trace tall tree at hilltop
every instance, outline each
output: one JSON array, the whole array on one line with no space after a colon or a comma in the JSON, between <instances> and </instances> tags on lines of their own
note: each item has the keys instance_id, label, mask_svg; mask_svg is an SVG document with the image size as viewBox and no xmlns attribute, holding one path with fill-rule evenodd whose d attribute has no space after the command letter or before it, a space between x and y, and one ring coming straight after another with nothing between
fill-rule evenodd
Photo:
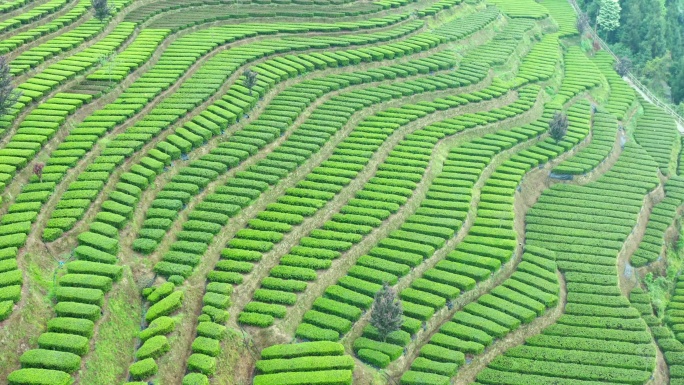
<instances>
[{"instance_id":1,"label":"tall tree at hilltop","mask_svg":"<svg viewBox=\"0 0 684 385\"><path fill-rule=\"evenodd\" d=\"M621 8L618 0L601 0L596 22L601 29L610 32L616 30L620 25L620 16Z\"/></svg>"}]
</instances>

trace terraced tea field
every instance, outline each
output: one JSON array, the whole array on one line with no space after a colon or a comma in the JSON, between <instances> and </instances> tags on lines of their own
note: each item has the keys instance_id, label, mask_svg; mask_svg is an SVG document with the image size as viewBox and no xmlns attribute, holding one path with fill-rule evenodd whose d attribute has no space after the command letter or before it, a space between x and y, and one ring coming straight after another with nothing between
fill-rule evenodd
<instances>
[{"instance_id":1,"label":"terraced tea field","mask_svg":"<svg viewBox=\"0 0 684 385\"><path fill-rule=\"evenodd\" d=\"M642 98L616 71L610 53L583 49L575 12L567 0L210 0L111 0L111 16L96 19L89 0L8 0L0 3L0 54L7 58L20 99L0 121L0 383L15 385L121 384L244 385L437 385L458 384L503 385L684 384L684 282L674 286L667 306L655 300L644 277L669 271L684 201L684 178L679 176L682 141L674 118ZM370 322L374 299L386 283L395 291L403 311L401 327L385 336ZM567 117L566 135L553 138L548 127L554 117Z\"/></svg>"}]
</instances>

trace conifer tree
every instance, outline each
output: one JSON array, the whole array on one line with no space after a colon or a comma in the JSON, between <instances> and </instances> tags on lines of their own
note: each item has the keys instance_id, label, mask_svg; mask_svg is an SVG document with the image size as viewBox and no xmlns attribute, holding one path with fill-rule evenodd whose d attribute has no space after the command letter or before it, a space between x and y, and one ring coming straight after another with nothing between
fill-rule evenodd
<instances>
[{"instance_id":1,"label":"conifer tree","mask_svg":"<svg viewBox=\"0 0 684 385\"><path fill-rule=\"evenodd\" d=\"M381 340L384 342L390 333L401 328L403 321L403 310L400 301L397 300L395 290L385 282L382 288L375 296L371 312L370 324L377 329Z\"/></svg>"},{"instance_id":2,"label":"conifer tree","mask_svg":"<svg viewBox=\"0 0 684 385\"><path fill-rule=\"evenodd\" d=\"M3 117L7 113L8 109L15 105L18 101L21 95L20 91L16 91L12 85L12 78L8 59L4 56L0 56L0 117Z\"/></svg>"},{"instance_id":3,"label":"conifer tree","mask_svg":"<svg viewBox=\"0 0 684 385\"><path fill-rule=\"evenodd\" d=\"M559 111L556 111L553 118L549 121L549 132L551 137L557 142L561 141L567 133L568 123L568 119L566 115Z\"/></svg>"}]
</instances>

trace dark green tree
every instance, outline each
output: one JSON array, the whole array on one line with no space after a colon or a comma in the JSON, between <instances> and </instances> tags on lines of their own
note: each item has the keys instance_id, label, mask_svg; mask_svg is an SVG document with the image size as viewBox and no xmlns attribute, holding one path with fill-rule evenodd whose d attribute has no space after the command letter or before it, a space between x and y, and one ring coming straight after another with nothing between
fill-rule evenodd
<instances>
[{"instance_id":1,"label":"dark green tree","mask_svg":"<svg viewBox=\"0 0 684 385\"><path fill-rule=\"evenodd\" d=\"M567 132L568 126L568 119L566 115L559 111L555 111L553 118L549 122L549 133L552 138L557 142L559 142L563 139Z\"/></svg>"},{"instance_id":2,"label":"dark green tree","mask_svg":"<svg viewBox=\"0 0 684 385\"><path fill-rule=\"evenodd\" d=\"M671 82L672 97L675 104L679 104L684 102L684 57L680 57L678 64L674 66L676 69L674 72Z\"/></svg>"},{"instance_id":3,"label":"dark green tree","mask_svg":"<svg viewBox=\"0 0 684 385\"><path fill-rule=\"evenodd\" d=\"M630 57L622 57L616 61L615 65L615 69L617 73L621 76L625 76L626 75L631 71L633 66L632 61L628 58Z\"/></svg>"},{"instance_id":4,"label":"dark green tree","mask_svg":"<svg viewBox=\"0 0 684 385\"><path fill-rule=\"evenodd\" d=\"M371 311L370 320L370 324L377 329L381 340L384 342L390 333L400 329L403 323L403 310L400 302L396 297L396 293L390 285L385 282L381 290L376 294Z\"/></svg>"},{"instance_id":5,"label":"dark green tree","mask_svg":"<svg viewBox=\"0 0 684 385\"><path fill-rule=\"evenodd\" d=\"M4 56L0 56L0 117L3 117L11 107L17 103L21 95L20 91L16 91L12 85L12 77L9 64L9 60Z\"/></svg>"},{"instance_id":6,"label":"dark green tree","mask_svg":"<svg viewBox=\"0 0 684 385\"><path fill-rule=\"evenodd\" d=\"M108 4L108 0L91 0L92 7L95 17L101 21L109 17L111 13L113 8Z\"/></svg>"},{"instance_id":7,"label":"dark green tree","mask_svg":"<svg viewBox=\"0 0 684 385\"><path fill-rule=\"evenodd\" d=\"M245 77L244 81L244 85L249 91L250 95L252 94L252 90L255 85L256 86L258 73L250 69L246 69L243 74Z\"/></svg>"}]
</instances>

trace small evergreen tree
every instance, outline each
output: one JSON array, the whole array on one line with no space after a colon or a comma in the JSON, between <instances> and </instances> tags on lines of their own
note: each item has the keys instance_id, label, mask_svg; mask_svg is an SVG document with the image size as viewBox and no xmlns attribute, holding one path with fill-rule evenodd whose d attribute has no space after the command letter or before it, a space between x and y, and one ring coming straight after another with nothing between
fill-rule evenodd
<instances>
[{"instance_id":1,"label":"small evergreen tree","mask_svg":"<svg viewBox=\"0 0 684 385\"><path fill-rule=\"evenodd\" d=\"M627 57L621 57L615 64L615 69L617 73L621 76L625 76L626 75L630 72L632 68L632 64L631 60Z\"/></svg>"},{"instance_id":2,"label":"small evergreen tree","mask_svg":"<svg viewBox=\"0 0 684 385\"><path fill-rule=\"evenodd\" d=\"M586 32L589 27L589 18L587 14L583 12L582 12L578 15L577 22L577 28L580 34L581 35L582 35Z\"/></svg>"},{"instance_id":3,"label":"small evergreen tree","mask_svg":"<svg viewBox=\"0 0 684 385\"><path fill-rule=\"evenodd\" d=\"M102 21L108 17L111 14L112 8L108 3L108 0L91 0L91 4L96 18Z\"/></svg>"},{"instance_id":4,"label":"small evergreen tree","mask_svg":"<svg viewBox=\"0 0 684 385\"><path fill-rule=\"evenodd\" d=\"M596 20L597 24L604 30L608 32L616 30L620 25L620 17L621 7L618 0L601 0L598 13Z\"/></svg>"},{"instance_id":5,"label":"small evergreen tree","mask_svg":"<svg viewBox=\"0 0 684 385\"><path fill-rule=\"evenodd\" d=\"M556 111L553 118L549 121L549 132L551 137L557 142L561 141L567 133L568 124L568 120L567 116L559 111Z\"/></svg>"},{"instance_id":6,"label":"small evergreen tree","mask_svg":"<svg viewBox=\"0 0 684 385\"><path fill-rule=\"evenodd\" d=\"M0 56L0 117L4 116L7 112L7 110L16 104L21 95L21 93L15 90L12 84L12 78L9 63L5 56Z\"/></svg>"},{"instance_id":7,"label":"small evergreen tree","mask_svg":"<svg viewBox=\"0 0 684 385\"><path fill-rule=\"evenodd\" d=\"M42 183L42 175L45 164L41 162L37 162L39 163L34 164L33 170L34 174L38 177L41 183Z\"/></svg>"},{"instance_id":8,"label":"small evergreen tree","mask_svg":"<svg viewBox=\"0 0 684 385\"><path fill-rule=\"evenodd\" d=\"M252 88L256 85L257 81L257 77L258 73L250 69L246 69L243 74L245 77L244 84L248 89L251 96L252 93Z\"/></svg>"},{"instance_id":9,"label":"small evergreen tree","mask_svg":"<svg viewBox=\"0 0 684 385\"><path fill-rule=\"evenodd\" d=\"M374 302L371 311L370 324L377 329L381 340L384 342L390 333L401 328L403 321L403 310L400 301L397 300L395 290L385 282L382 288L375 296Z\"/></svg>"}]
</instances>

